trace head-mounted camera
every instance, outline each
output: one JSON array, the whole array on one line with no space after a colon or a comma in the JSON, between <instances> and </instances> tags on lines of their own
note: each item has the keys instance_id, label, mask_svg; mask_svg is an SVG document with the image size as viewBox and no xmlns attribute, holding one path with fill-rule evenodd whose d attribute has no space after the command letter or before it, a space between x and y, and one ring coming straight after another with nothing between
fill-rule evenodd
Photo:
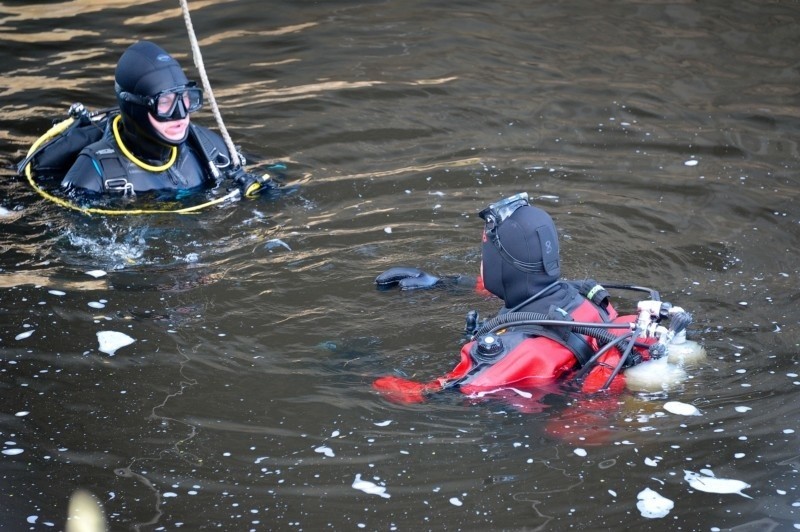
<instances>
[{"instance_id":1,"label":"head-mounted camera","mask_svg":"<svg viewBox=\"0 0 800 532\"><path fill-rule=\"evenodd\" d=\"M494 230L504 221L514 213L520 207L529 205L528 193L522 192L496 202L491 204L487 207L479 212L478 216L486 222L487 231Z\"/></svg>"}]
</instances>

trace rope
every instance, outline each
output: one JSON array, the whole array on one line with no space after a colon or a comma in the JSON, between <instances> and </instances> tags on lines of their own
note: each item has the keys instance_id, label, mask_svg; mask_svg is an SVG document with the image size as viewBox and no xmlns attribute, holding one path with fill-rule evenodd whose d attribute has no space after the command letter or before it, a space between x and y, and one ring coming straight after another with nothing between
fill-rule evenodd
<instances>
[{"instance_id":1,"label":"rope","mask_svg":"<svg viewBox=\"0 0 800 532\"><path fill-rule=\"evenodd\" d=\"M238 153L228 132L224 124L206 73L200 49L196 37L190 15L187 0L180 0L181 7L184 19L191 44L195 65L199 72L204 90L210 103L212 111L216 120L222 136L230 153L232 163L235 168L241 166Z\"/></svg>"}]
</instances>

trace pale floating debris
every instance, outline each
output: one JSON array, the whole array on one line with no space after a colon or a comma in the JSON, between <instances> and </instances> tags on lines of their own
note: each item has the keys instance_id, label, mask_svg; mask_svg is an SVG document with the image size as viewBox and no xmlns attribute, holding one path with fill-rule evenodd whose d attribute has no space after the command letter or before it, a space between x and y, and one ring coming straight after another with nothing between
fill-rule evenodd
<instances>
[{"instance_id":1,"label":"pale floating debris","mask_svg":"<svg viewBox=\"0 0 800 532\"><path fill-rule=\"evenodd\" d=\"M750 485L740 480L719 478L715 477L710 471L704 470L705 474L684 470L685 475L684 480L694 489L708 493L727 494L738 494L746 498L753 498L741 492L749 487Z\"/></svg>"},{"instance_id":2,"label":"pale floating debris","mask_svg":"<svg viewBox=\"0 0 800 532\"><path fill-rule=\"evenodd\" d=\"M95 278L100 278L107 275L107 272L103 270L91 270L84 273Z\"/></svg>"},{"instance_id":3,"label":"pale floating debris","mask_svg":"<svg viewBox=\"0 0 800 532\"><path fill-rule=\"evenodd\" d=\"M459 507L463 505L463 502L459 499L457 497L453 497L448 501L453 505Z\"/></svg>"},{"instance_id":4,"label":"pale floating debris","mask_svg":"<svg viewBox=\"0 0 800 532\"><path fill-rule=\"evenodd\" d=\"M428 195L432 195L441 197L445 196L445 193L441 191L436 191L432 192L428 192Z\"/></svg>"},{"instance_id":5,"label":"pale floating debris","mask_svg":"<svg viewBox=\"0 0 800 532\"><path fill-rule=\"evenodd\" d=\"M93 302L89 302L88 305L89 307L97 309L101 309L105 308L105 304L104 304L100 302L96 302L92 301Z\"/></svg>"},{"instance_id":6,"label":"pale floating debris","mask_svg":"<svg viewBox=\"0 0 800 532\"><path fill-rule=\"evenodd\" d=\"M384 427L385 427L391 424L393 422L390 420L385 420L387 421L375 422L374 424L375 426Z\"/></svg>"},{"instance_id":7,"label":"pale floating debris","mask_svg":"<svg viewBox=\"0 0 800 532\"><path fill-rule=\"evenodd\" d=\"M28 411L20 411L15 414L16 417L24 417L30 414L30 412Z\"/></svg>"},{"instance_id":8,"label":"pale floating debris","mask_svg":"<svg viewBox=\"0 0 800 532\"><path fill-rule=\"evenodd\" d=\"M736 453L734 454L734 458L739 459L743 458L747 455L744 453L739 452L741 453Z\"/></svg>"},{"instance_id":9,"label":"pale floating debris","mask_svg":"<svg viewBox=\"0 0 800 532\"><path fill-rule=\"evenodd\" d=\"M114 331L101 331L97 333L99 345L99 350L113 357L116 351L117 350L135 342L135 340L129 336L123 333Z\"/></svg>"},{"instance_id":10,"label":"pale floating debris","mask_svg":"<svg viewBox=\"0 0 800 532\"><path fill-rule=\"evenodd\" d=\"M332 457L336 456L332 448L323 445L318 447L313 450L318 453L323 454L328 457Z\"/></svg>"},{"instance_id":11,"label":"pale floating debris","mask_svg":"<svg viewBox=\"0 0 800 532\"><path fill-rule=\"evenodd\" d=\"M784 429L783 432L785 434L792 434L796 431L793 429Z\"/></svg>"},{"instance_id":12,"label":"pale floating debris","mask_svg":"<svg viewBox=\"0 0 800 532\"><path fill-rule=\"evenodd\" d=\"M390 498L390 494L386 493L386 487L377 485L372 482L368 481L362 480L360 474L356 474L355 479L352 484L352 487L355 489L360 490L368 494L373 494L378 495L383 498Z\"/></svg>"},{"instance_id":13,"label":"pale floating debris","mask_svg":"<svg viewBox=\"0 0 800 532\"><path fill-rule=\"evenodd\" d=\"M532 398L532 393L523 391L512 387L505 387L499 388L493 390L476 392L472 393L467 397L474 398L482 398L488 395L490 395L507 390L511 391L524 398L528 399Z\"/></svg>"},{"instance_id":14,"label":"pale floating debris","mask_svg":"<svg viewBox=\"0 0 800 532\"><path fill-rule=\"evenodd\" d=\"M752 408L747 406L737 406L736 405L735 410L740 413L744 413L752 410Z\"/></svg>"},{"instance_id":15,"label":"pale floating debris","mask_svg":"<svg viewBox=\"0 0 800 532\"><path fill-rule=\"evenodd\" d=\"M385 227L384 230L385 233L390 234L392 233L392 228L390 227Z\"/></svg>"},{"instance_id":16,"label":"pale floating debris","mask_svg":"<svg viewBox=\"0 0 800 532\"><path fill-rule=\"evenodd\" d=\"M54 289L47 292L51 294L51 295L62 296L66 295L66 292L60 290L56 290Z\"/></svg>"},{"instance_id":17,"label":"pale floating debris","mask_svg":"<svg viewBox=\"0 0 800 532\"><path fill-rule=\"evenodd\" d=\"M20 333L15 336L15 340L21 340L29 338L35 331L35 329L31 329L31 330Z\"/></svg>"},{"instance_id":18,"label":"pale floating debris","mask_svg":"<svg viewBox=\"0 0 800 532\"><path fill-rule=\"evenodd\" d=\"M650 488L646 488L637 495L637 507L644 518L664 518L674 507L674 502L664 497Z\"/></svg>"},{"instance_id":19,"label":"pale floating debris","mask_svg":"<svg viewBox=\"0 0 800 532\"><path fill-rule=\"evenodd\" d=\"M282 240L280 239L271 239L266 242L265 247L270 250L271 250L280 246L285 247L287 250L292 251L291 247Z\"/></svg>"},{"instance_id":20,"label":"pale floating debris","mask_svg":"<svg viewBox=\"0 0 800 532\"><path fill-rule=\"evenodd\" d=\"M685 167L686 166L697 166L699 162L700 161L693 159L691 159L684 162Z\"/></svg>"},{"instance_id":21,"label":"pale floating debris","mask_svg":"<svg viewBox=\"0 0 800 532\"><path fill-rule=\"evenodd\" d=\"M21 454L25 451L24 450L19 448L9 448L11 449L6 449L2 450L2 454L9 456L13 456Z\"/></svg>"},{"instance_id":22,"label":"pale floating debris","mask_svg":"<svg viewBox=\"0 0 800 532\"><path fill-rule=\"evenodd\" d=\"M26 521L30 524L35 524L38 519L38 516L34 515L33 515L26 517Z\"/></svg>"},{"instance_id":23,"label":"pale floating debris","mask_svg":"<svg viewBox=\"0 0 800 532\"><path fill-rule=\"evenodd\" d=\"M609 489L608 492L612 497L617 497L617 495L616 491Z\"/></svg>"},{"instance_id":24,"label":"pale floating debris","mask_svg":"<svg viewBox=\"0 0 800 532\"><path fill-rule=\"evenodd\" d=\"M652 458L646 457L644 461L645 465L652 467L656 467L661 459L661 457Z\"/></svg>"},{"instance_id":25,"label":"pale floating debris","mask_svg":"<svg viewBox=\"0 0 800 532\"><path fill-rule=\"evenodd\" d=\"M577 448L572 452L578 456L582 457L586 457L588 453L587 452L585 449L581 448Z\"/></svg>"},{"instance_id":26,"label":"pale floating debris","mask_svg":"<svg viewBox=\"0 0 800 532\"><path fill-rule=\"evenodd\" d=\"M674 401L669 401L663 405L663 409L673 414L687 416L698 416L702 415L698 409L692 405L680 402Z\"/></svg>"},{"instance_id":27,"label":"pale floating debris","mask_svg":"<svg viewBox=\"0 0 800 532\"><path fill-rule=\"evenodd\" d=\"M178 496L178 494L174 492L164 492L162 496L165 498L173 498Z\"/></svg>"},{"instance_id":28,"label":"pale floating debris","mask_svg":"<svg viewBox=\"0 0 800 532\"><path fill-rule=\"evenodd\" d=\"M335 438L339 437L340 433L340 431L338 430L334 430L331 434L330 438Z\"/></svg>"}]
</instances>

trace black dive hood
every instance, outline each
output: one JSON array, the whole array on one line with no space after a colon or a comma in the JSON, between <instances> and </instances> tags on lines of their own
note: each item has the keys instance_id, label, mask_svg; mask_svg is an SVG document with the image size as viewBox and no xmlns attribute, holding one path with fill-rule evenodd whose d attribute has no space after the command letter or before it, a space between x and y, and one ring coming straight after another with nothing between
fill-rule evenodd
<instances>
[{"instance_id":1,"label":"black dive hood","mask_svg":"<svg viewBox=\"0 0 800 532\"><path fill-rule=\"evenodd\" d=\"M551 217L544 210L526 204L519 207L509 216L498 223L487 223L483 238L482 251L482 273L485 288L504 301L506 308L513 308L558 280L560 276L560 263L557 230Z\"/></svg>"},{"instance_id":2,"label":"black dive hood","mask_svg":"<svg viewBox=\"0 0 800 532\"><path fill-rule=\"evenodd\" d=\"M146 106L123 99L120 95L122 91L145 97L154 96L161 92L189 84L188 80L178 62L158 45L148 41L139 41L128 48L119 59L115 73L115 85L125 136L136 140L128 147L136 151L144 150L146 155L159 158L164 149L183 143L188 135L188 127L183 139L171 140L164 137L154 128L148 117L149 111Z\"/></svg>"}]
</instances>

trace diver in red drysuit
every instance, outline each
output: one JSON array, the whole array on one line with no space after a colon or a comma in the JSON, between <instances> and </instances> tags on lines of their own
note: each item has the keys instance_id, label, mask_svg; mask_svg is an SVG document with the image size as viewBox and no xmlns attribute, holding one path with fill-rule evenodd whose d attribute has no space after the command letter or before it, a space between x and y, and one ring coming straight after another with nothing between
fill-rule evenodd
<instances>
[{"instance_id":1,"label":"diver in red drysuit","mask_svg":"<svg viewBox=\"0 0 800 532\"><path fill-rule=\"evenodd\" d=\"M560 279L560 261L557 231L552 219L546 212L528 203L526 194L519 194L491 205L479 214L487 222L483 233L481 275L473 284L478 291L487 291L503 300L504 304L497 317L472 331L474 339L462 347L460 363L446 375L426 383L411 381L392 376L378 378L372 386L393 400L404 402L422 402L427 394L453 388L475 397L493 396L507 399L523 411L541 410L540 399L566 378L576 378L581 391L591 394L601 391L620 393L626 384L622 368L651 358L648 348L656 339L639 339L632 330L638 316L619 316L609 301L608 292L594 281L571 282ZM398 285L403 290L430 287L448 282L414 268L398 267L386 271L376 278L379 289ZM594 406L607 402L608 395L593 398ZM612 323L625 324L625 328L610 328ZM457 284L465 284L465 277L458 277ZM580 327L570 326L567 322L580 322Z\"/></svg>"}]
</instances>

